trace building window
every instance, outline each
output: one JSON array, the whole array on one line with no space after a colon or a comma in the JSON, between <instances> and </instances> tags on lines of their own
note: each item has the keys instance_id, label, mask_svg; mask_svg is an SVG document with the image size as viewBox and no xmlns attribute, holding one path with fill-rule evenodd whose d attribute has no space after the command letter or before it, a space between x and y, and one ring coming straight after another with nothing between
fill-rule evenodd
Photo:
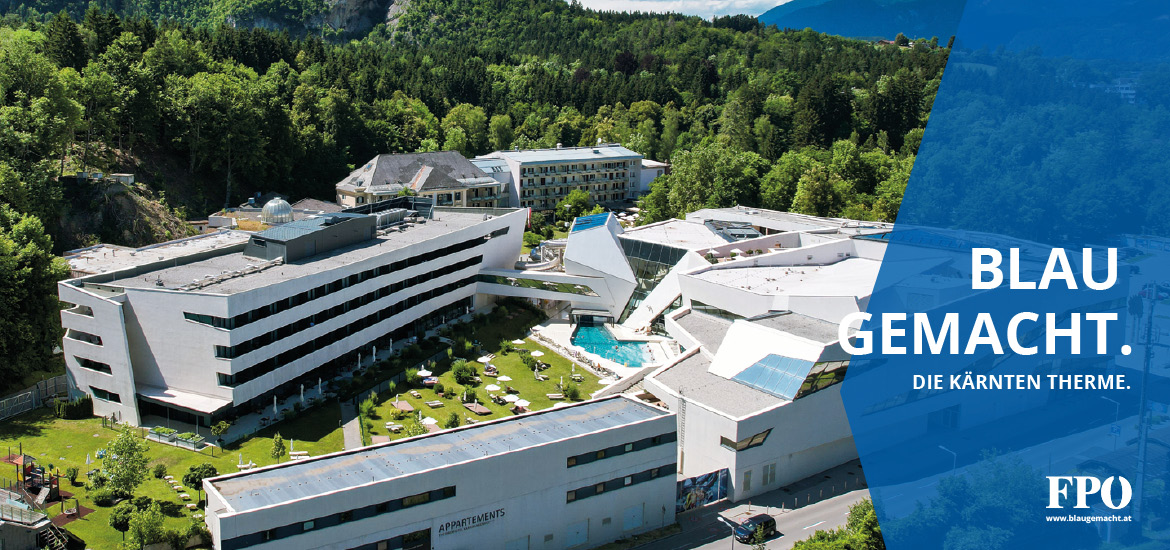
<instances>
[{"instance_id":1,"label":"building window","mask_svg":"<svg viewBox=\"0 0 1170 550\"><path fill-rule=\"evenodd\" d=\"M310 531L314 529L315 523L312 519L303 523L302 528L303 531Z\"/></svg>"},{"instance_id":2,"label":"building window","mask_svg":"<svg viewBox=\"0 0 1170 550\"><path fill-rule=\"evenodd\" d=\"M95 361L85 358L75 356L75 359L80 367L91 370L108 374L112 374L112 370L109 365L101 362Z\"/></svg>"},{"instance_id":3,"label":"building window","mask_svg":"<svg viewBox=\"0 0 1170 550\"><path fill-rule=\"evenodd\" d=\"M775 482L776 476L776 465L774 462L773 464L765 465L763 469L762 480L762 485L767 486Z\"/></svg>"},{"instance_id":4,"label":"building window","mask_svg":"<svg viewBox=\"0 0 1170 550\"><path fill-rule=\"evenodd\" d=\"M66 334L67 338L78 341L87 343L98 346L102 346L102 340L100 336L72 329L69 329Z\"/></svg>"},{"instance_id":5,"label":"building window","mask_svg":"<svg viewBox=\"0 0 1170 550\"><path fill-rule=\"evenodd\" d=\"M725 437L720 437L720 444L725 448L738 452L762 445L766 440L772 429L770 428L764 431L747 438L737 441L733 441Z\"/></svg>"},{"instance_id":6,"label":"building window","mask_svg":"<svg viewBox=\"0 0 1170 550\"><path fill-rule=\"evenodd\" d=\"M103 389L90 386L91 393L95 399L110 402L121 403L119 394L117 394Z\"/></svg>"},{"instance_id":7,"label":"building window","mask_svg":"<svg viewBox=\"0 0 1170 550\"><path fill-rule=\"evenodd\" d=\"M665 434L651 437L584 454L568 457L567 462L567 467L573 467L642 450L664 444L673 442L677 440L677 432Z\"/></svg>"},{"instance_id":8,"label":"building window","mask_svg":"<svg viewBox=\"0 0 1170 550\"><path fill-rule=\"evenodd\" d=\"M402 507L405 508L414 506L426 503L430 501L430 493L427 492L422 493L406 497L402 499Z\"/></svg>"},{"instance_id":9,"label":"building window","mask_svg":"<svg viewBox=\"0 0 1170 550\"><path fill-rule=\"evenodd\" d=\"M674 474L676 467L675 463L668 465L623 476L604 482L565 492L567 503L607 493L607 486L610 492L629 486L635 485L659 478Z\"/></svg>"},{"instance_id":10,"label":"building window","mask_svg":"<svg viewBox=\"0 0 1170 550\"><path fill-rule=\"evenodd\" d=\"M743 486L742 491L747 492L751 490L752 473L749 469L743 473Z\"/></svg>"},{"instance_id":11,"label":"building window","mask_svg":"<svg viewBox=\"0 0 1170 550\"><path fill-rule=\"evenodd\" d=\"M338 514L339 523L345 523L353 520L353 511L345 511Z\"/></svg>"}]
</instances>

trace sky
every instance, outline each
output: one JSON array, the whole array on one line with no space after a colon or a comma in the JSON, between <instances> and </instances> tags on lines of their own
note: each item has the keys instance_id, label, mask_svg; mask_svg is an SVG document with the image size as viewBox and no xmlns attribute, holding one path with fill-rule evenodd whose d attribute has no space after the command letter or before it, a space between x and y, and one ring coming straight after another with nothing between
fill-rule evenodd
<instances>
[{"instance_id":1,"label":"sky","mask_svg":"<svg viewBox=\"0 0 1170 550\"><path fill-rule=\"evenodd\" d=\"M759 15L771 8L786 2L786 0L579 0L582 5L589 8L600 10L627 11L676 12L691 15L697 15L708 19L714 16L745 13L751 15Z\"/></svg>"}]
</instances>

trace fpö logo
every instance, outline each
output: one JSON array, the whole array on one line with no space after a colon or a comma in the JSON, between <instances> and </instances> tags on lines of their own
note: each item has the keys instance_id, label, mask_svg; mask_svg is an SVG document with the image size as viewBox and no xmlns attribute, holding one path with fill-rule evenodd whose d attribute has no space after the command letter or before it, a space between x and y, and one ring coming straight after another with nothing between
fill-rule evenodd
<instances>
[{"instance_id":1,"label":"fp\u00f6 logo","mask_svg":"<svg viewBox=\"0 0 1170 550\"><path fill-rule=\"evenodd\" d=\"M1110 476L1103 481L1097 477L1087 476L1046 476L1049 483L1049 509L1061 509L1065 507L1065 502L1071 498L1075 498L1075 508L1082 509L1089 508L1088 500L1091 495L1097 495L1101 502L1109 508L1115 510L1125 508L1130 503L1132 496L1132 488L1130 483L1126 478L1119 476Z\"/></svg>"}]
</instances>

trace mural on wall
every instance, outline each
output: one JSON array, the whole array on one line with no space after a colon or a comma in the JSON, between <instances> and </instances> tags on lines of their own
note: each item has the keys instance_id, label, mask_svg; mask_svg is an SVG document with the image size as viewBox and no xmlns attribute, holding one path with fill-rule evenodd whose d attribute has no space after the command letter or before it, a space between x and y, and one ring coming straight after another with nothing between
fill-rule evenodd
<instances>
[{"instance_id":1,"label":"mural on wall","mask_svg":"<svg viewBox=\"0 0 1170 550\"><path fill-rule=\"evenodd\" d=\"M679 513L711 504L727 497L728 493L729 475L728 469L722 469L715 472L682 480L677 483L676 513Z\"/></svg>"}]
</instances>

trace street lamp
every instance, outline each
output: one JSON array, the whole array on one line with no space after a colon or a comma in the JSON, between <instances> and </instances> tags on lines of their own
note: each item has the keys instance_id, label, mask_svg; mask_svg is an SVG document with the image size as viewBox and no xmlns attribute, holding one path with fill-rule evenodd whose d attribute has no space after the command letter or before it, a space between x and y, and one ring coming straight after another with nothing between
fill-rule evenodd
<instances>
[{"instance_id":1,"label":"street lamp","mask_svg":"<svg viewBox=\"0 0 1170 550\"><path fill-rule=\"evenodd\" d=\"M952 468L951 472L953 476L957 466L957 454L944 446L940 445L939 444L938 448L946 452L951 454L953 458Z\"/></svg>"}]
</instances>

